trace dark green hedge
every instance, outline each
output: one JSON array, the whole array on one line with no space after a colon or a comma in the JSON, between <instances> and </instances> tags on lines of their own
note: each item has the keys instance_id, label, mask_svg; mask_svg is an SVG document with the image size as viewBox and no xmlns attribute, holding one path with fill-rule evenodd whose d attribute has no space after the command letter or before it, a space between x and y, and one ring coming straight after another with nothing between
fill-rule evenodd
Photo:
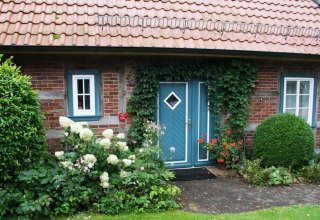
<instances>
[{"instance_id":1,"label":"dark green hedge","mask_svg":"<svg viewBox=\"0 0 320 220\"><path fill-rule=\"evenodd\" d=\"M36 164L40 163L47 151L46 142L46 136L43 123L43 115L40 110L40 106L37 94L31 87L30 78L21 74L20 70L10 59L2 61L2 55L0 55L0 175L0 186L2 181L14 178L18 171L27 169Z\"/></svg>"},{"instance_id":2,"label":"dark green hedge","mask_svg":"<svg viewBox=\"0 0 320 220\"><path fill-rule=\"evenodd\" d=\"M284 113L268 117L258 127L254 135L253 157L258 158L262 158L262 164L265 166L274 166L297 167L304 165L314 157L314 135L311 128L304 119L288 113Z\"/></svg>"}]
</instances>

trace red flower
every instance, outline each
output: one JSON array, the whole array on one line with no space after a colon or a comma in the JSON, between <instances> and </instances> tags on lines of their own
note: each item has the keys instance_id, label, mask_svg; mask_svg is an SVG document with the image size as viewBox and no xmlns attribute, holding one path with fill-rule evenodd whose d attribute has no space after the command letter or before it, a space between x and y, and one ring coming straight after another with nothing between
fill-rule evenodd
<instances>
[{"instance_id":1,"label":"red flower","mask_svg":"<svg viewBox=\"0 0 320 220\"><path fill-rule=\"evenodd\" d=\"M208 146L213 146L217 143L217 139L215 138L213 138L208 144L210 145Z\"/></svg>"},{"instance_id":2,"label":"red flower","mask_svg":"<svg viewBox=\"0 0 320 220\"><path fill-rule=\"evenodd\" d=\"M236 145L235 141L234 143L233 141L230 145L233 147L237 146Z\"/></svg>"},{"instance_id":3,"label":"red flower","mask_svg":"<svg viewBox=\"0 0 320 220\"><path fill-rule=\"evenodd\" d=\"M223 157L226 157L227 153L226 152L222 152L219 154Z\"/></svg>"},{"instance_id":4,"label":"red flower","mask_svg":"<svg viewBox=\"0 0 320 220\"><path fill-rule=\"evenodd\" d=\"M216 138L212 138L211 143L216 144L217 143L217 139Z\"/></svg>"},{"instance_id":5,"label":"red flower","mask_svg":"<svg viewBox=\"0 0 320 220\"><path fill-rule=\"evenodd\" d=\"M198 141L198 143L203 144L204 143L204 139L203 138L199 138Z\"/></svg>"},{"instance_id":6,"label":"red flower","mask_svg":"<svg viewBox=\"0 0 320 220\"><path fill-rule=\"evenodd\" d=\"M238 143L240 145L241 145L245 142L243 140L239 140Z\"/></svg>"},{"instance_id":7,"label":"red flower","mask_svg":"<svg viewBox=\"0 0 320 220\"><path fill-rule=\"evenodd\" d=\"M226 133L228 136L232 134L231 130L227 130Z\"/></svg>"}]
</instances>

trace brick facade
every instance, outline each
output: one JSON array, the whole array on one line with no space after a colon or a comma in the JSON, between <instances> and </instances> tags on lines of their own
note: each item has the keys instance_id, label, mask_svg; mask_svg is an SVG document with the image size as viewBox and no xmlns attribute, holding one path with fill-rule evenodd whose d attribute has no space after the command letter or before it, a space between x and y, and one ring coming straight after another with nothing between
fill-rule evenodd
<instances>
[{"instance_id":1,"label":"brick facade","mask_svg":"<svg viewBox=\"0 0 320 220\"><path fill-rule=\"evenodd\" d=\"M67 109L66 74L69 69L98 69L101 75L101 110L103 114L103 119L98 122L91 122L91 126L96 129L98 135L103 130L107 128L124 131L127 129L131 122L130 116L124 126L119 123L118 116L119 112L125 112L126 106L133 92L135 81L135 69L137 62L132 59L104 57L104 56L94 59L86 59L83 57L77 57L69 56L65 58L38 58L30 59L18 58L18 65L22 67L22 73L29 74L32 78L32 86L39 91L42 107L46 117L46 125L48 128L49 137L56 138L59 130L61 130L58 123L58 116L67 115ZM280 98L280 80L282 72L298 73L302 74L315 73L320 74L320 64L312 63L302 63L285 62L279 63L268 61L270 62L254 62L258 67L258 73L256 87L251 99L249 126L247 130L246 142L250 146L252 146L254 130L259 123L267 117L279 112ZM316 128L315 132L317 139L317 146L320 146L320 128ZM317 121L320 121L320 111L317 106ZM320 103L320 99L318 95L318 104ZM140 60L138 62L145 62Z\"/></svg>"}]
</instances>

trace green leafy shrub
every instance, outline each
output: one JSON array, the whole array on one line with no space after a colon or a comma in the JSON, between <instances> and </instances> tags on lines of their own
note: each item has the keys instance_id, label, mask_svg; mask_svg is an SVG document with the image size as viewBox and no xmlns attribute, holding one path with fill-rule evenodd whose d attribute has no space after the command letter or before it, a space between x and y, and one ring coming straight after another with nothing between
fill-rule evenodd
<instances>
[{"instance_id":1,"label":"green leafy shrub","mask_svg":"<svg viewBox=\"0 0 320 220\"><path fill-rule=\"evenodd\" d=\"M244 159L242 163L243 163L241 167L240 172L245 180L250 184L257 185L264 185L266 181L266 177L264 176L263 169L260 165L261 163L261 159L251 160Z\"/></svg>"},{"instance_id":2,"label":"green leafy shrub","mask_svg":"<svg viewBox=\"0 0 320 220\"><path fill-rule=\"evenodd\" d=\"M254 158L262 158L262 165L267 166L299 167L305 164L313 158L314 154L314 136L312 130L305 120L288 113L284 113L268 117L258 127L254 135L254 139L253 154Z\"/></svg>"},{"instance_id":3,"label":"green leafy shrub","mask_svg":"<svg viewBox=\"0 0 320 220\"><path fill-rule=\"evenodd\" d=\"M161 148L156 144L162 132L161 127L149 121L145 126L145 146L132 152L128 148L125 138L125 134L114 135L111 129L105 130L102 134L102 138L97 138L85 122L76 122L61 116L60 123L65 129L64 137L62 143L66 150L57 152L42 165L35 169L20 172L17 185L14 190L0 189L0 195L4 195L0 200L0 204L7 204L7 209L0 209L2 216L13 214L28 217L33 219L42 216L69 215L77 212L90 210L96 212L112 214L132 212L157 211L175 209L179 207L175 199L181 190L169 182L174 177L171 172L165 169L163 161L158 157Z\"/></svg>"},{"instance_id":4,"label":"green leafy shrub","mask_svg":"<svg viewBox=\"0 0 320 220\"><path fill-rule=\"evenodd\" d=\"M264 174L268 177L268 180L267 185L271 186L284 185L291 185L293 182L292 176L288 170L288 169L281 167L275 168L277 167L272 166L263 170Z\"/></svg>"},{"instance_id":5,"label":"green leafy shrub","mask_svg":"<svg viewBox=\"0 0 320 220\"><path fill-rule=\"evenodd\" d=\"M2 182L11 179L21 170L27 169L36 164L41 163L42 160L47 151L46 138L43 121L44 118L41 112L37 93L31 88L30 77L22 75L19 68L9 59L2 61L2 57L0 54L0 139L0 187Z\"/></svg>"},{"instance_id":6,"label":"green leafy shrub","mask_svg":"<svg viewBox=\"0 0 320 220\"><path fill-rule=\"evenodd\" d=\"M274 167L274 166L266 168L261 167L261 159L252 160L252 161L245 159L244 158L243 163L243 164L240 171L242 175L246 182L247 182L254 185L265 186L291 185L293 182L292 176L290 172L287 168L281 167Z\"/></svg>"},{"instance_id":7,"label":"green leafy shrub","mask_svg":"<svg viewBox=\"0 0 320 220\"><path fill-rule=\"evenodd\" d=\"M300 171L300 176L305 180L309 182L316 183L320 183L320 162L317 162L311 161L309 165L302 168L301 173Z\"/></svg>"}]
</instances>

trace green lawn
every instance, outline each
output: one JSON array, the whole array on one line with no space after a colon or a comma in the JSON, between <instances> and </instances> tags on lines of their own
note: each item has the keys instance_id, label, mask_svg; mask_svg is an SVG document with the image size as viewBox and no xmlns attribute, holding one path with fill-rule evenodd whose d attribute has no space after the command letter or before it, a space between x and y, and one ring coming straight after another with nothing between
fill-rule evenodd
<instances>
[{"instance_id":1,"label":"green lawn","mask_svg":"<svg viewBox=\"0 0 320 220\"><path fill-rule=\"evenodd\" d=\"M312 205L300 205L298 206L293 206L273 208L251 212L242 213L238 214L224 214L218 215L200 214L181 211L177 211L156 213L132 214L121 215L111 216L107 215L93 214L82 214L69 218L58 218L59 220L74 219L106 220L110 219L115 220L125 219L126 220L132 219L145 220L149 219L162 220L168 219L173 220L195 220L193 219L202 220L210 219L215 220L278 220L320 220L320 206Z\"/></svg>"}]
</instances>

